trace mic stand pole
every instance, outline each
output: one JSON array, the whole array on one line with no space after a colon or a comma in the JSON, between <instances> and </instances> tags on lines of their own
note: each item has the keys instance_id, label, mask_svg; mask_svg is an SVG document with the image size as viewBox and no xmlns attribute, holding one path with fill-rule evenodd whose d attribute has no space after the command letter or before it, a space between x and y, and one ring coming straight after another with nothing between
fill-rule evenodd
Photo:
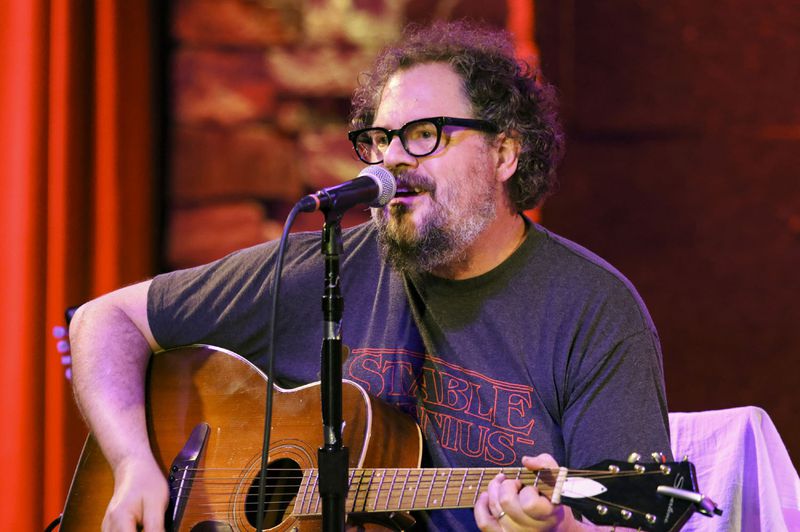
<instances>
[{"instance_id":1,"label":"mic stand pole","mask_svg":"<svg viewBox=\"0 0 800 532\"><path fill-rule=\"evenodd\" d=\"M342 250L341 227L341 214L333 208L324 211L325 223L322 232L322 251L325 263L325 284L322 305L324 320L324 334L321 361L321 394L323 429L323 447L318 449L319 491L322 503L322 528L324 532L343 532L346 517L345 504L349 487L348 478L348 449L342 445L342 355L341 324L343 301L340 291L339 264L339 255Z\"/></svg>"}]
</instances>

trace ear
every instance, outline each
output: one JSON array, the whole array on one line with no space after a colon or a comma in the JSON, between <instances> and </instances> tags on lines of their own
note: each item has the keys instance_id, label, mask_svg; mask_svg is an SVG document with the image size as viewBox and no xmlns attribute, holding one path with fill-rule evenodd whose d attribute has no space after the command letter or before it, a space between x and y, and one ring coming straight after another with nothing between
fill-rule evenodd
<instances>
[{"instance_id":1,"label":"ear","mask_svg":"<svg viewBox=\"0 0 800 532\"><path fill-rule=\"evenodd\" d=\"M521 147L519 140L513 135L510 136L504 133L500 133L496 141L496 178L498 182L504 183L513 175L517 168Z\"/></svg>"}]
</instances>

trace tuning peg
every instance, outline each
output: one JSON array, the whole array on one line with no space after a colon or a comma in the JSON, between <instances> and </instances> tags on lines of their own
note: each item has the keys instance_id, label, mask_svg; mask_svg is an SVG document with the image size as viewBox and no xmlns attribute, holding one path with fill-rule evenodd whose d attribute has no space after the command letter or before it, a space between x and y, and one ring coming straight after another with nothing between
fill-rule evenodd
<instances>
[{"instance_id":1,"label":"tuning peg","mask_svg":"<svg viewBox=\"0 0 800 532\"><path fill-rule=\"evenodd\" d=\"M636 452L632 452L628 457L627 461L629 462L627 463L635 463L641 460L641 458L642 458L640 454Z\"/></svg>"},{"instance_id":2,"label":"tuning peg","mask_svg":"<svg viewBox=\"0 0 800 532\"><path fill-rule=\"evenodd\" d=\"M681 461L683 462L687 462L689 461L689 457L688 454L683 456Z\"/></svg>"},{"instance_id":3,"label":"tuning peg","mask_svg":"<svg viewBox=\"0 0 800 532\"><path fill-rule=\"evenodd\" d=\"M663 453L659 452L652 452L651 456L655 462L661 464L666 463L666 457Z\"/></svg>"}]
</instances>

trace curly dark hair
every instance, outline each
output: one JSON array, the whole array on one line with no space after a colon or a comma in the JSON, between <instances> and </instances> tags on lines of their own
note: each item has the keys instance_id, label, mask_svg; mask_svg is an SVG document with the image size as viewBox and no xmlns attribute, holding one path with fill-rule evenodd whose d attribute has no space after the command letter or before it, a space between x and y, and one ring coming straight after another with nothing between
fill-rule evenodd
<instances>
[{"instance_id":1,"label":"curly dark hair","mask_svg":"<svg viewBox=\"0 0 800 532\"><path fill-rule=\"evenodd\" d=\"M516 172L508 182L509 199L518 211L536 207L552 190L556 181L556 169L564 153L564 136L557 114L557 101L554 87L536 76L527 63L516 60L511 37L507 32L487 28L464 20L452 22L438 21L429 26L409 25L398 43L385 49L379 54L371 71L363 75L352 99L351 123L354 129L368 127L372 124L384 85L394 73L418 64L440 62L449 64L463 79L465 93L474 110L475 117L493 122L503 132L520 140L521 152Z\"/></svg>"}]
</instances>

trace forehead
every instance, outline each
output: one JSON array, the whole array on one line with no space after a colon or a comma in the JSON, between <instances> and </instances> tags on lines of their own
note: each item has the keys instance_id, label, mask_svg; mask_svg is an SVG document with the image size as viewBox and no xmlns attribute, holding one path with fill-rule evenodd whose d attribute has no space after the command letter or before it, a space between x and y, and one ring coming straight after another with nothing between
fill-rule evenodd
<instances>
[{"instance_id":1,"label":"forehead","mask_svg":"<svg viewBox=\"0 0 800 532\"><path fill-rule=\"evenodd\" d=\"M462 78L446 63L426 63L396 72L388 80L381 94L381 100L375 115L374 125L385 127L396 128L411 120L437 116L472 117L471 106L464 92Z\"/></svg>"}]
</instances>

